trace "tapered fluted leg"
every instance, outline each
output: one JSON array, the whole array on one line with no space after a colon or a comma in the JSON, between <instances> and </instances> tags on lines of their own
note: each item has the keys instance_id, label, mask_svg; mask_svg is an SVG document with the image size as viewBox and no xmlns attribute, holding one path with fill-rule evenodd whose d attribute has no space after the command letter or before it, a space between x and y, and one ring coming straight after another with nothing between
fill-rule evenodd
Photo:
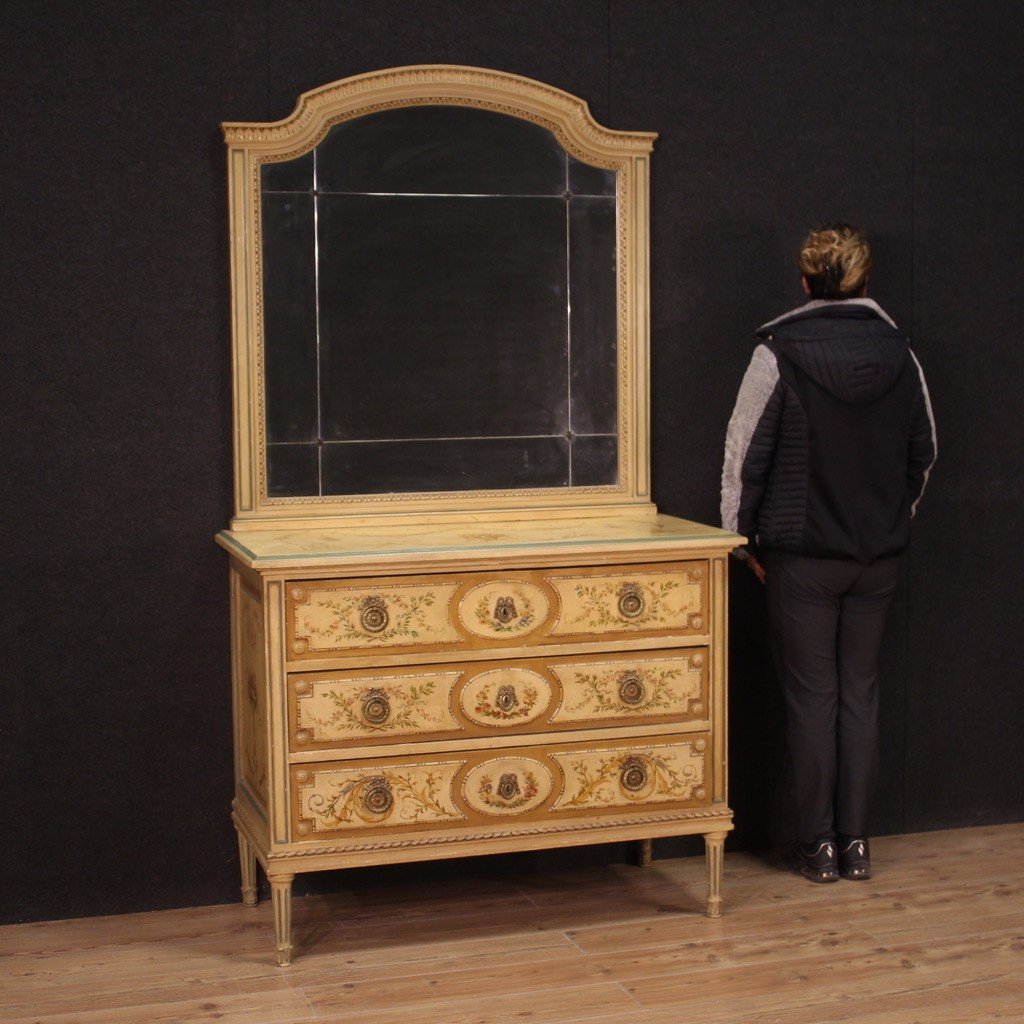
<instances>
[{"instance_id":1,"label":"tapered fluted leg","mask_svg":"<svg viewBox=\"0 0 1024 1024\"><path fill-rule=\"evenodd\" d=\"M245 906L253 907L257 905L258 895L256 881L256 860L255 853L249 841L238 831L238 840L241 871L241 881L242 901Z\"/></svg>"},{"instance_id":2,"label":"tapered fluted leg","mask_svg":"<svg viewBox=\"0 0 1024 1024\"><path fill-rule=\"evenodd\" d=\"M718 832L705 834L707 877L707 916L714 918L720 917L722 913L722 904L721 891L723 864L723 849L727 832Z\"/></svg>"},{"instance_id":3,"label":"tapered fluted leg","mask_svg":"<svg viewBox=\"0 0 1024 1024\"><path fill-rule=\"evenodd\" d=\"M641 867L649 867L652 862L652 839L644 839L637 842L637 864Z\"/></svg>"},{"instance_id":4,"label":"tapered fluted leg","mask_svg":"<svg viewBox=\"0 0 1024 1024\"><path fill-rule=\"evenodd\" d=\"M270 876L275 929L276 955L278 966L285 966L291 964L292 952L291 929L291 907L293 874L285 874Z\"/></svg>"}]
</instances>

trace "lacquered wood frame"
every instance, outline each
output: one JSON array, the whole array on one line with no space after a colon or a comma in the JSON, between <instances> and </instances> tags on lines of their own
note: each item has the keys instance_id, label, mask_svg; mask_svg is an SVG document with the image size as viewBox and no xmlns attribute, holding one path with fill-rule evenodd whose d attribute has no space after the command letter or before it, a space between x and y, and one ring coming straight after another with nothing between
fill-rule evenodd
<instances>
[{"instance_id":1,"label":"lacquered wood frame","mask_svg":"<svg viewBox=\"0 0 1024 1024\"><path fill-rule=\"evenodd\" d=\"M419 521L424 518L495 517L544 510L545 515L652 514L649 463L649 156L656 134L608 130L595 122L583 100L531 79L499 71L449 65L423 65L377 71L345 79L303 94L289 118L273 123L223 123L229 157L229 202L232 306L235 516L231 525L237 529L324 527L353 523ZM530 121L550 130L564 149L579 160L617 172L618 307L617 312L619 481L606 486L282 498L268 496L264 396L260 168L263 163L293 159L315 148L334 124L390 108L428 104L459 105L489 110Z\"/></svg>"}]
</instances>

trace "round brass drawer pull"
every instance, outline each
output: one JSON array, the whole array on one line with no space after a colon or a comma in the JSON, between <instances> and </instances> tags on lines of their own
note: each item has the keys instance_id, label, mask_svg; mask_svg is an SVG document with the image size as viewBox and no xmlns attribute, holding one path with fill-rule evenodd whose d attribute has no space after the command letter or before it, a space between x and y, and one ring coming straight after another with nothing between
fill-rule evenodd
<instances>
[{"instance_id":1,"label":"round brass drawer pull","mask_svg":"<svg viewBox=\"0 0 1024 1024\"><path fill-rule=\"evenodd\" d=\"M373 725L380 725L387 721L391 713L389 698L383 690L378 688L371 688L364 697L362 704L362 714L366 721Z\"/></svg>"},{"instance_id":2,"label":"round brass drawer pull","mask_svg":"<svg viewBox=\"0 0 1024 1024\"><path fill-rule=\"evenodd\" d=\"M618 611L624 618L636 618L642 615L645 605L644 595L640 586L633 582L623 583L618 592Z\"/></svg>"},{"instance_id":3,"label":"round brass drawer pull","mask_svg":"<svg viewBox=\"0 0 1024 1024\"><path fill-rule=\"evenodd\" d=\"M498 598L495 606L494 617L495 621L502 625L507 625L518 617L516 606L512 596Z\"/></svg>"},{"instance_id":4,"label":"round brass drawer pull","mask_svg":"<svg viewBox=\"0 0 1024 1024\"><path fill-rule=\"evenodd\" d=\"M620 783L623 789L629 792L638 792L644 789L648 782L648 767L641 758L636 756L630 756L623 763L620 772Z\"/></svg>"},{"instance_id":5,"label":"round brass drawer pull","mask_svg":"<svg viewBox=\"0 0 1024 1024\"><path fill-rule=\"evenodd\" d=\"M394 801L390 786L385 777L373 777L368 782L362 798L365 809L374 815L385 815L392 809Z\"/></svg>"},{"instance_id":6,"label":"round brass drawer pull","mask_svg":"<svg viewBox=\"0 0 1024 1024\"><path fill-rule=\"evenodd\" d=\"M631 706L637 706L643 703L646 697L646 693L643 678L639 672L632 670L627 670L618 677L618 688L619 698L622 703Z\"/></svg>"},{"instance_id":7,"label":"round brass drawer pull","mask_svg":"<svg viewBox=\"0 0 1024 1024\"><path fill-rule=\"evenodd\" d=\"M365 597L361 603L360 621L363 629L370 633L379 633L386 629L389 623L389 616L385 602L381 597L372 595Z\"/></svg>"}]
</instances>

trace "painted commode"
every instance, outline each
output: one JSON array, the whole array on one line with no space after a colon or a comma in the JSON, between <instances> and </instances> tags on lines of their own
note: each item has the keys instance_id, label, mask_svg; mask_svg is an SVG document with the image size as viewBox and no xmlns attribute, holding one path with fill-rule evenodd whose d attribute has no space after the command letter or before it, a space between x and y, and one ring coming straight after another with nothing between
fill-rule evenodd
<instances>
[{"instance_id":1,"label":"painted commode","mask_svg":"<svg viewBox=\"0 0 1024 1024\"><path fill-rule=\"evenodd\" d=\"M225 124L229 153L233 304L236 516L217 539L230 555L235 792L232 817L239 836L244 902L255 905L257 860L271 881L278 963L291 961L291 884L298 872L625 840L643 841L668 835L703 834L707 845L709 915L721 913L722 844L733 823L726 796L727 555L743 538L716 528L658 514L650 501L648 419L647 211L650 134L612 132L595 124L582 101L543 84L494 70L421 65L362 75L303 95L291 117L273 124ZM599 481L574 482L573 443L583 446L570 428L551 448L569 451L566 480L495 487L370 490L355 494L326 493L323 481L290 495L276 482L267 424L268 368L263 268L270 265L261 234L261 166L297 158L314 149L334 126L384 111L419 107L483 110L544 128L573 161L611 173L614 212L614 427L600 449L614 454Z\"/></svg>"}]
</instances>

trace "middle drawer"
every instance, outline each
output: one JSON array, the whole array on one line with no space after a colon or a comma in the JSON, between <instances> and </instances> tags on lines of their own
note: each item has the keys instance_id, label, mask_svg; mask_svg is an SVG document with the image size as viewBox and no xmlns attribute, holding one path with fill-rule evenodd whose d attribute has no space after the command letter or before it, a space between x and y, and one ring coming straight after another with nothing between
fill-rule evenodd
<instances>
[{"instance_id":1,"label":"middle drawer","mask_svg":"<svg viewBox=\"0 0 1024 1024\"><path fill-rule=\"evenodd\" d=\"M289 747L294 752L392 743L399 739L433 739L561 730L647 721L701 722L707 719L709 657L704 646L675 650L459 663L392 670L378 669L293 674L288 676Z\"/></svg>"}]
</instances>

